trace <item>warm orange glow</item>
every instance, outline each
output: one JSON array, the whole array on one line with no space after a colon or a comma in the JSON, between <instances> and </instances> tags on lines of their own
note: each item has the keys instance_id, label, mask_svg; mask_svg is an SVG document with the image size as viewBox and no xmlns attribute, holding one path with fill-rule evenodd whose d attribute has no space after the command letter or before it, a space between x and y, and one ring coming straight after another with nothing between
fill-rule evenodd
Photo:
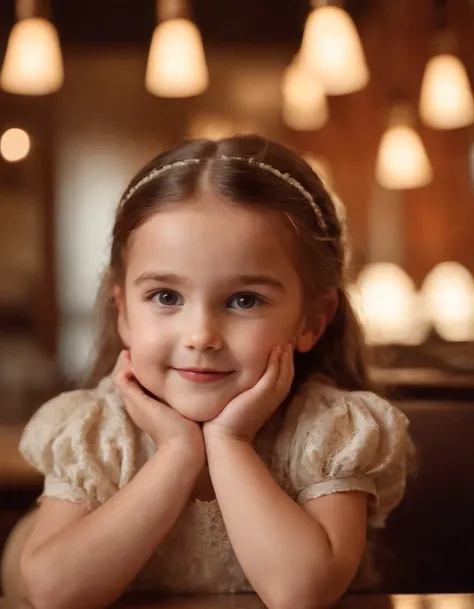
<instances>
[{"instance_id":1,"label":"warm orange glow","mask_svg":"<svg viewBox=\"0 0 474 609\"><path fill-rule=\"evenodd\" d=\"M12 128L6 131L5 131L0 140L0 153L6 161L15 162L22 160L28 155L30 148L30 139L28 133L21 129L16 128Z\"/></svg>"},{"instance_id":2,"label":"warm orange glow","mask_svg":"<svg viewBox=\"0 0 474 609\"><path fill-rule=\"evenodd\" d=\"M0 78L0 82L3 89L11 93L27 95L42 95L52 93L58 90L63 82L64 74L62 58L58 34L52 23L42 18L30 18L19 21L13 26L9 39L4 62Z\"/></svg>"},{"instance_id":3,"label":"warm orange glow","mask_svg":"<svg viewBox=\"0 0 474 609\"><path fill-rule=\"evenodd\" d=\"M422 83L420 102L420 114L424 122L431 127L439 129L452 129L462 127L474 123L474 100L466 70L461 61L453 55L441 54L430 59L426 66Z\"/></svg>"},{"instance_id":4,"label":"warm orange glow","mask_svg":"<svg viewBox=\"0 0 474 609\"><path fill-rule=\"evenodd\" d=\"M319 77L315 70L308 69L297 56L285 71L282 84L282 93L283 101L282 114L284 122L294 130L318 130L328 121L328 109L326 97Z\"/></svg>"},{"instance_id":5,"label":"warm orange glow","mask_svg":"<svg viewBox=\"0 0 474 609\"><path fill-rule=\"evenodd\" d=\"M411 123L410 109L402 104L394 107L391 113L388 127L381 140L376 163L376 177L378 182L387 189L409 189L424 186L432 180L432 169L425 149L421 139L417 132L412 128Z\"/></svg>"},{"instance_id":6,"label":"warm orange glow","mask_svg":"<svg viewBox=\"0 0 474 609\"><path fill-rule=\"evenodd\" d=\"M200 32L196 25L187 19L179 18L165 21L157 26L154 32L149 52L145 82L147 90L152 94L163 97L180 98L201 94L208 86L208 72Z\"/></svg>"},{"instance_id":7,"label":"warm orange glow","mask_svg":"<svg viewBox=\"0 0 474 609\"><path fill-rule=\"evenodd\" d=\"M305 27L301 49L301 59L304 64L318 72L325 91L329 95L337 95L344 94L359 90L366 86L369 80L369 74L362 46L355 25L346 11L336 6L325 6L314 10L309 14Z\"/></svg>"}]
</instances>

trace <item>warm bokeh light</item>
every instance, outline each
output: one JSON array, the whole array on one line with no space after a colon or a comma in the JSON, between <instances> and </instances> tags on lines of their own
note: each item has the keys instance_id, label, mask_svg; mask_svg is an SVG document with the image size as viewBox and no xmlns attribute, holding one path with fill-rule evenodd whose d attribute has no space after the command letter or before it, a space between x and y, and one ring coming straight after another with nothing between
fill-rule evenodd
<instances>
[{"instance_id":1,"label":"warm bokeh light","mask_svg":"<svg viewBox=\"0 0 474 609\"><path fill-rule=\"evenodd\" d=\"M412 594L402 594L398 595L393 595L390 602L391 606L391 609L422 609L427 604L424 598L418 595ZM462 609L466 609L464 606Z\"/></svg>"},{"instance_id":2,"label":"warm bokeh light","mask_svg":"<svg viewBox=\"0 0 474 609\"><path fill-rule=\"evenodd\" d=\"M30 139L28 133L21 129L17 128L11 128L4 132L0 140L0 153L5 160L11 162L16 162L25 158L28 154L30 150Z\"/></svg>"},{"instance_id":3,"label":"warm bokeh light","mask_svg":"<svg viewBox=\"0 0 474 609\"><path fill-rule=\"evenodd\" d=\"M471 124L474 120L474 100L467 73L463 64L457 57L447 54L440 54L430 59L426 66L422 83L420 102L420 116L426 124L437 129L452 129L461 127Z\"/></svg>"},{"instance_id":4,"label":"warm bokeh light","mask_svg":"<svg viewBox=\"0 0 474 609\"><path fill-rule=\"evenodd\" d=\"M191 121L188 133L189 137L199 139L207 139L216 140L231 137L235 135L251 134L257 132L258 128L253 122L245 120L232 120L223 115L205 112L195 114Z\"/></svg>"},{"instance_id":5,"label":"warm bokeh light","mask_svg":"<svg viewBox=\"0 0 474 609\"><path fill-rule=\"evenodd\" d=\"M200 33L196 25L187 19L179 18L165 21L157 26L154 32L151 44L147 63L145 84L148 91L152 94L163 97L179 98L193 96L200 94L207 88L209 80L207 66Z\"/></svg>"},{"instance_id":6,"label":"warm bokeh light","mask_svg":"<svg viewBox=\"0 0 474 609\"><path fill-rule=\"evenodd\" d=\"M298 55L287 68L282 81L282 116L285 123L292 129L299 131L320 129L328 121L328 108L325 93L317 73L303 65Z\"/></svg>"},{"instance_id":7,"label":"warm bokeh light","mask_svg":"<svg viewBox=\"0 0 474 609\"><path fill-rule=\"evenodd\" d=\"M376 167L376 176L379 183L384 187L390 189L407 189L421 187L429 183L432 179L432 169L425 149L421 139L414 129L407 125L395 125L388 128L382 138L378 153Z\"/></svg>"},{"instance_id":8,"label":"warm bokeh light","mask_svg":"<svg viewBox=\"0 0 474 609\"><path fill-rule=\"evenodd\" d=\"M216 140L233 136L236 132L236 126L229 118L207 114L199 114L194 117L190 126L189 133L190 137L198 139L209 139Z\"/></svg>"},{"instance_id":9,"label":"warm bokeh light","mask_svg":"<svg viewBox=\"0 0 474 609\"><path fill-rule=\"evenodd\" d=\"M412 280L400 267L391 263L377 263L369 265L361 272L356 283L351 290L351 300L363 324L367 340L370 344L419 344L423 342L428 330L426 321L422 317L423 311Z\"/></svg>"},{"instance_id":10,"label":"warm bokeh light","mask_svg":"<svg viewBox=\"0 0 474 609\"><path fill-rule=\"evenodd\" d=\"M309 15L306 22L301 49L301 58L303 63L312 69L316 69L321 79L325 92L330 95L336 95L345 94L359 90L366 86L369 80L369 73L361 42L354 24L348 13L341 8L334 6L326 6L313 10Z\"/></svg>"},{"instance_id":11,"label":"warm bokeh light","mask_svg":"<svg viewBox=\"0 0 474 609\"><path fill-rule=\"evenodd\" d=\"M422 293L426 309L438 334L443 338L449 341L466 341L474 339L474 281L468 270L457 262L443 262L435 267L427 276L422 287Z\"/></svg>"},{"instance_id":12,"label":"warm bokeh light","mask_svg":"<svg viewBox=\"0 0 474 609\"><path fill-rule=\"evenodd\" d=\"M0 78L0 83L3 89L11 93L27 95L42 95L55 92L61 87L64 77L64 71L59 39L56 29L51 22L42 18L29 18L17 22L12 28L8 42L5 58Z\"/></svg>"}]
</instances>

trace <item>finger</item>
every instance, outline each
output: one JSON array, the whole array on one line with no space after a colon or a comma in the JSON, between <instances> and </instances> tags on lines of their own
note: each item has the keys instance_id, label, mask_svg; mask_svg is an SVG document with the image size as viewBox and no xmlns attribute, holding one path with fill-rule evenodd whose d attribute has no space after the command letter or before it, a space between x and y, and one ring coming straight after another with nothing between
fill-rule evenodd
<instances>
[{"instance_id":1,"label":"finger","mask_svg":"<svg viewBox=\"0 0 474 609\"><path fill-rule=\"evenodd\" d=\"M119 355L116 363L114 368L112 372L112 376L114 377L118 374L124 371L132 369L131 368L130 352L127 350L122 350Z\"/></svg>"},{"instance_id":2,"label":"finger","mask_svg":"<svg viewBox=\"0 0 474 609\"><path fill-rule=\"evenodd\" d=\"M131 370L123 370L117 376L117 384L122 392L124 398L136 406L146 404L150 406L162 405L162 402L145 394L140 387L134 380L133 374Z\"/></svg>"},{"instance_id":3,"label":"finger","mask_svg":"<svg viewBox=\"0 0 474 609\"><path fill-rule=\"evenodd\" d=\"M289 344L284 347L281 357L280 373L277 381L275 385L275 390L279 393L286 396L289 391L290 390L294 375L294 363L293 348L291 344Z\"/></svg>"},{"instance_id":4,"label":"finger","mask_svg":"<svg viewBox=\"0 0 474 609\"><path fill-rule=\"evenodd\" d=\"M277 381L280 367L280 359L281 347L276 345L273 349L270 355L267 367L263 375L250 391L253 394L258 394L261 392L265 392L272 389Z\"/></svg>"}]
</instances>

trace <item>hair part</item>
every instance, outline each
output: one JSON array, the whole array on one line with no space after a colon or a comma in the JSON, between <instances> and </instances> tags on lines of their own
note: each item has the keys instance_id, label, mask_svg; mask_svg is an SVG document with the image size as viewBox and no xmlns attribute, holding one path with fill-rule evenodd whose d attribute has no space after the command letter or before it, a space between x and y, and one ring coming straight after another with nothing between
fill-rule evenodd
<instances>
[{"instance_id":1,"label":"hair part","mask_svg":"<svg viewBox=\"0 0 474 609\"><path fill-rule=\"evenodd\" d=\"M135 176L126 189L116 213L112 236L110 263L103 276L97 299L99 332L94 363L85 381L86 387L92 387L112 371L123 345L118 332L118 313L113 293L114 287L124 282L127 249L136 230L165 204L194 200L207 187L231 203L280 212L293 232L297 246L298 270L309 301L317 301L318 296L332 289L338 293L338 309L319 341L309 353L296 353L294 391L315 373L328 376L340 387L355 390L371 388L367 368L362 330L347 295L347 270L348 248L344 229L331 196L318 176L302 158L287 147L258 136L238 136L220 140L190 140L156 157ZM295 180L309 193L324 219L323 228L306 196L289 182L259 167L258 162L264 163ZM241 160L215 161L221 156L237 157ZM143 179L156 169L157 176L147 181ZM158 171L168 165L174 165L166 171ZM200 162L180 162L198 158Z\"/></svg>"}]
</instances>

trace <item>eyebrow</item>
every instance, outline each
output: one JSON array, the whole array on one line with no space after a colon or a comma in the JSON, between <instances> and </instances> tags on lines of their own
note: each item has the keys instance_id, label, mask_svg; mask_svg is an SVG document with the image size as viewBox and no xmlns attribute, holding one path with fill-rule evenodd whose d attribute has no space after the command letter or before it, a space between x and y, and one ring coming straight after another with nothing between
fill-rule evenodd
<instances>
[{"instance_id":1,"label":"eyebrow","mask_svg":"<svg viewBox=\"0 0 474 609\"><path fill-rule=\"evenodd\" d=\"M143 272L134 282L135 285L140 285L147 282L157 282L180 286L188 286L191 284L191 280L173 273ZM265 285L276 289L282 292L286 292L284 285L276 278L266 275L260 275L244 274L233 277L229 283L235 284L252 285Z\"/></svg>"}]
</instances>

